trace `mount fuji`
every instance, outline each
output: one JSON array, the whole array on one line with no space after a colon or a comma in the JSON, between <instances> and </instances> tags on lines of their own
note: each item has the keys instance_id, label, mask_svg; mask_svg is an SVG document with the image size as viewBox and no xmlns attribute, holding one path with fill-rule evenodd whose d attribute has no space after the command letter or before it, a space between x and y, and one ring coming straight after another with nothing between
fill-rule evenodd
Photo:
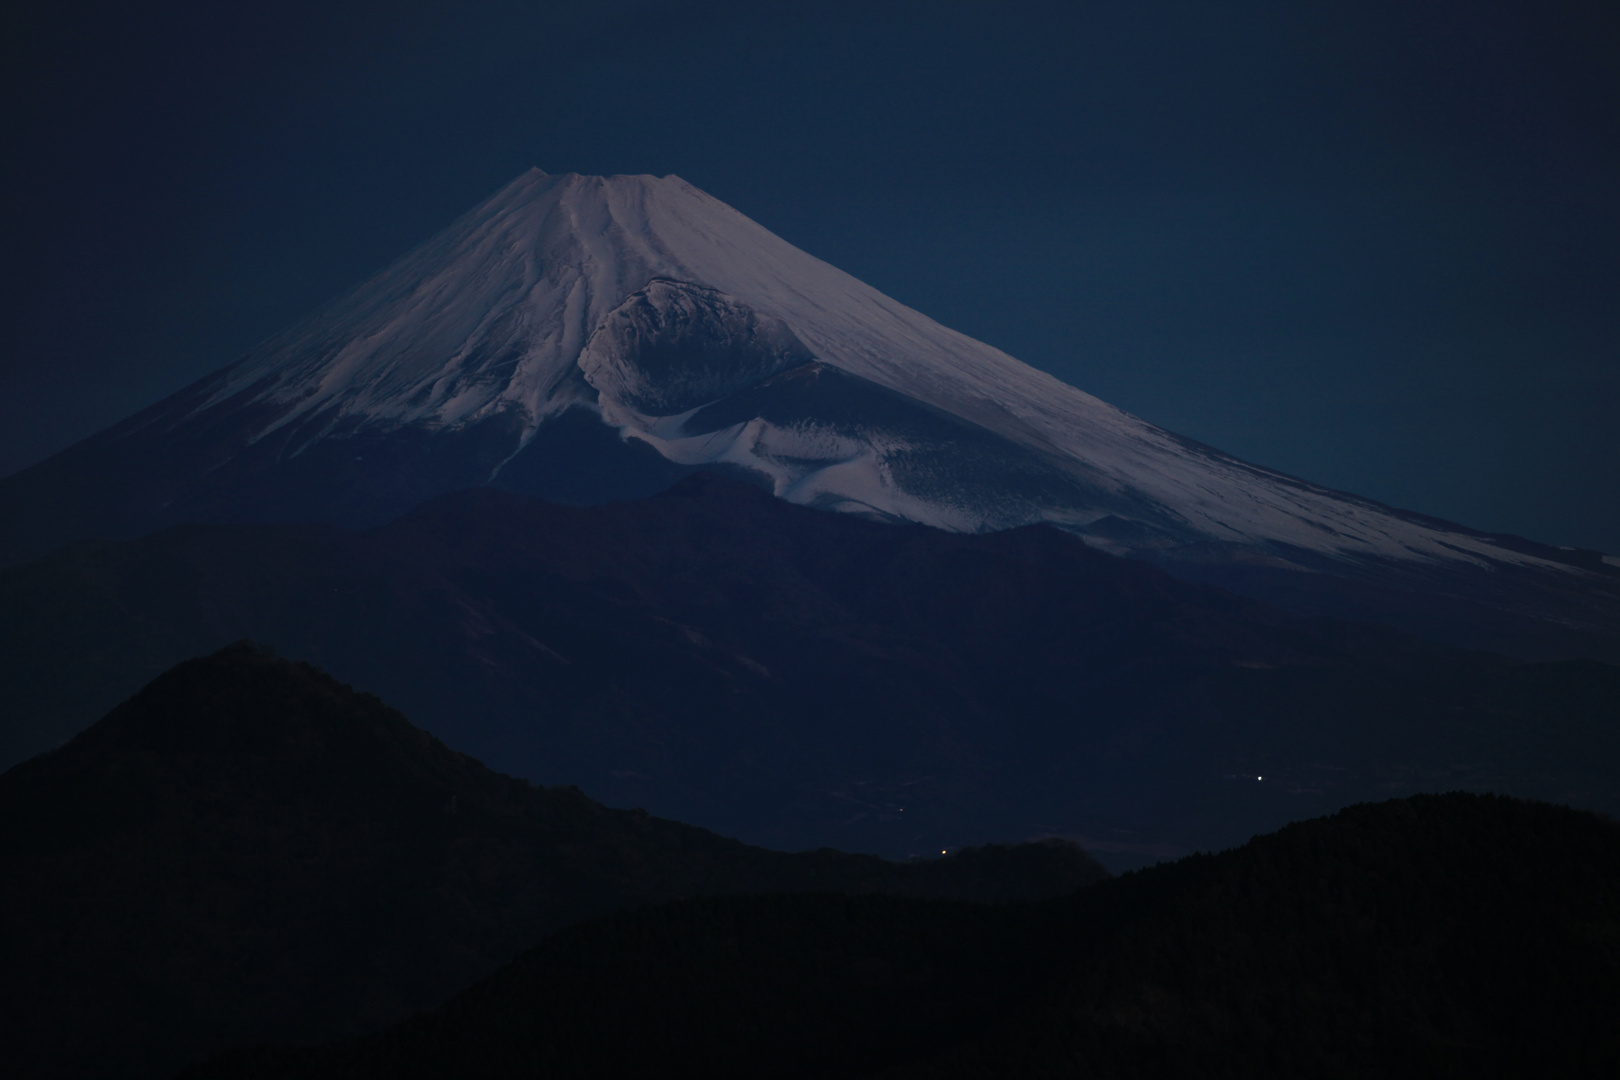
<instances>
[{"instance_id":1,"label":"mount fuji","mask_svg":"<svg viewBox=\"0 0 1620 1080\"><path fill-rule=\"evenodd\" d=\"M1396 509L1256 466L1161 429L927 318L795 247L678 177L550 175L532 169L376 277L174 396L0 484L0 562L17 563L81 538L136 535L182 521L326 521L347 526L375 526L447 491L489 485L566 502L598 503L652 495L694 469L732 472L796 504L967 533L1049 522L1098 547L1304 611L1372 618L1457 644L1490 646L1527 656L1620 658L1620 558L1494 535Z\"/></svg>"}]
</instances>

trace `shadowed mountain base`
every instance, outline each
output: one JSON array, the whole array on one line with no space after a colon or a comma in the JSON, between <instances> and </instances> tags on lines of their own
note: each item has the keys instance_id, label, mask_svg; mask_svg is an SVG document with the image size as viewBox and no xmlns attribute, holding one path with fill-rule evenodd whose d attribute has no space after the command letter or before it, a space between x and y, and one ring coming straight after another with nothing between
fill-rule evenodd
<instances>
[{"instance_id":1,"label":"shadowed mountain base","mask_svg":"<svg viewBox=\"0 0 1620 1080\"><path fill-rule=\"evenodd\" d=\"M1138 872L1044 904L995 908L882 898L790 897L697 901L627 913L560 933L442 1009L375 1036L341 1046L244 1050L184 1074L187 1080L322 1080L341 1077L882 1077L888 1080L963 1080L970 1077L1612 1077L1620 1059L1620 827L1587 813L1496 797L1445 795L1362 805L1255 840L1242 848Z\"/></svg>"}]
</instances>

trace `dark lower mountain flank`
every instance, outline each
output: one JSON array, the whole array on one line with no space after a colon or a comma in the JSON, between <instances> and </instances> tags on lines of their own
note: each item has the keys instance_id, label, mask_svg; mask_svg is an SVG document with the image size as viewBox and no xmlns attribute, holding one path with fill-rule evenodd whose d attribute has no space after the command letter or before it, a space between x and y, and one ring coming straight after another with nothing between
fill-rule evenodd
<instances>
[{"instance_id":1,"label":"dark lower mountain flank","mask_svg":"<svg viewBox=\"0 0 1620 1080\"><path fill-rule=\"evenodd\" d=\"M320 1048L268 1047L234 1053L186 1073L186 1080L323 1080L327 1078L638 1077L878 1077L911 1080L981 1077L1613 1077L1620 1056L1620 827L1594 815L1512 799L1453 794L1362 805L1257 839L1242 848L1141 871L1044 904L1000 907L820 896L693 901L625 913L559 933L441 1009L369 1038Z\"/></svg>"},{"instance_id":2,"label":"dark lower mountain flank","mask_svg":"<svg viewBox=\"0 0 1620 1080\"><path fill-rule=\"evenodd\" d=\"M312 1040L364 1033L438 1004L561 926L617 909L677 898L731 893L870 892L995 900L1066 893L1107 876L1074 846L1060 843L981 849L909 866L827 850L795 855L763 850L637 811L607 809L572 788L536 788L453 751L371 696L245 643L171 670L64 747L0 775L0 1074L9 1077L152 1077L233 1045L270 1039Z\"/></svg>"},{"instance_id":3,"label":"dark lower mountain flank","mask_svg":"<svg viewBox=\"0 0 1620 1080\"><path fill-rule=\"evenodd\" d=\"M82 546L0 576L0 693L16 707L4 734L12 761L63 740L173 663L249 636L380 693L434 733L503 771L545 783L574 783L611 805L634 806L774 847L878 851L895 857L1049 834L1072 836L1119 868L1236 843L1286 822L1371 798L1453 788L1499 791L1605 809L1620 807L1620 670L1591 662L1531 664L1433 647L1375 628L1297 617L1097 551L1047 525L973 536L800 509L739 482L700 474L653 500L586 508L556 505L485 488L444 497L371 534L325 527L189 526L126 543Z\"/></svg>"},{"instance_id":4,"label":"dark lower mountain flank","mask_svg":"<svg viewBox=\"0 0 1620 1080\"><path fill-rule=\"evenodd\" d=\"M376 691L435 734L503 771L545 783L572 783L611 805L636 806L772 847L877 851L894 857L1046 835L1071 836L1119 869L1242 842L1253 834L1352 803L1427 790L1492 790L1609 810L1620 809L1620 669L1592 662L1531 664L1435 647L1366 626L1297 617L1097 551L1047 525L972 536L798 508L741 483L702 474L651 500L594 507L560 506L486 488L444 497L372 533L292 526L187 526L131 542L83 545L0 576L0 698L8 703L3 760L17 760L61 742L174 663L249 636Z\"/></svg>"}]
</instances>

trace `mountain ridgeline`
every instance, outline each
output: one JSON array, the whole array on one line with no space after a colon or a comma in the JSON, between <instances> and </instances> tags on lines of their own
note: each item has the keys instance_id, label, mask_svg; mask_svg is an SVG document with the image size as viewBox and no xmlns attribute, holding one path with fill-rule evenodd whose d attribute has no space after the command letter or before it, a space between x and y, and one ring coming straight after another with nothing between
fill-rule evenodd
<instances>
[{"instance_id":1,"label":"mountain ridgeline","mask_svg":"<svg viewBox=\"0 0 1620 1080\"><path fill-rule=\"evenodd\" d=\"M872 1077L913 1080L1021 1077L1609 1077L1620 1064L1620 830L1612 821L1550 805L1453 793L1358 806L1254 840L1242 848L1141 871L1041 904L993 907L870 897L819 896L702 900L633 911L562 931L440 1009L359 1041L320 1047L263 1047L230 1054L184 1074L186 1080L323 1080L342 1077Z\"/></svg>"},{"instance_id":2,"label":"mountain ridgeline","mask_svg":"<svg viewBox=\"0 0 1620 1080\"><path fill-rule=\"evenodd\" d=\"M1107 876L1071 843L983 848L907 865L827 850L797 854L766 851L635 810L609 810L572 788L536 788L453 751L371 696L245 643L172 669L66 746L0 775L0 1012L8 1035L0 1043L0 1072L9 1077L160 1076L213 1051L273 1039L313 1040L365 1033L441 1002L559 928L605 912L683 897L782 892L885 893L945 899L1006 900L1062 895Z\"/></svg>"},{"instance_id":3,"label":"mountain ridgeline","mask_svg":"<svg viewBox=\"0 0 1620 1080\"><path fill-rule=\"evenodd\" d=\"M360 287L167 400L0 483L0 565L29 560L78 539L130 537L182 522L328 522L354 528L378 526L443 493L484 485L583 505L652 495L699 467L744 476L791 503L970 533L1051 522L1103 550L1132 556L1299 611L1382 621L1440 641L1532 658L1620 658L1620 559L1472 530L1283 475L1167 432L932 321L791 245L677 177L549 175L533 169Z\"/></svg>"}]
</instances>

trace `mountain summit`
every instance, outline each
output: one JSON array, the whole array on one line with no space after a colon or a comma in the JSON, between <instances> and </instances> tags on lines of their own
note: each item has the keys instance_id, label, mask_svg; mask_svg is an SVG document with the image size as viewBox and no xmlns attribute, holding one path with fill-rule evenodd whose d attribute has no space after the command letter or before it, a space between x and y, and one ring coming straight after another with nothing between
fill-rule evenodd
<instances>
[{"instance_id":1,"label":"mountain summit","mask_svg":"<svg viewBox=\"0 0 1620 1080\"><path fill-rule=\"evenodd\" d=\"M800 504L970 532L1050 521L1108 551L1139 556L1307 608L1343 606L1347 594L1300 588L1300 581L1357 582L1354 598L1438 591L1458 603L1534 617L1561 631L1612 633L1620 621L1617 560L1496 536L1383 506L1240 461L1147 423L913 311L781 239L678 177L549 175L534 168L370 281L170 399L0 484L0 502L22 510L0 534L0 557L11 562L90 535L130 534L182 520L327 520L355 526L382 522L444 491L486 484L586 504L652 494L696 467L735 471ZM1490 577L1491 600L1465 581ZM1371 614L1389 616L1400 603L1371 603Z\"/></svg>"}]
</instances>

